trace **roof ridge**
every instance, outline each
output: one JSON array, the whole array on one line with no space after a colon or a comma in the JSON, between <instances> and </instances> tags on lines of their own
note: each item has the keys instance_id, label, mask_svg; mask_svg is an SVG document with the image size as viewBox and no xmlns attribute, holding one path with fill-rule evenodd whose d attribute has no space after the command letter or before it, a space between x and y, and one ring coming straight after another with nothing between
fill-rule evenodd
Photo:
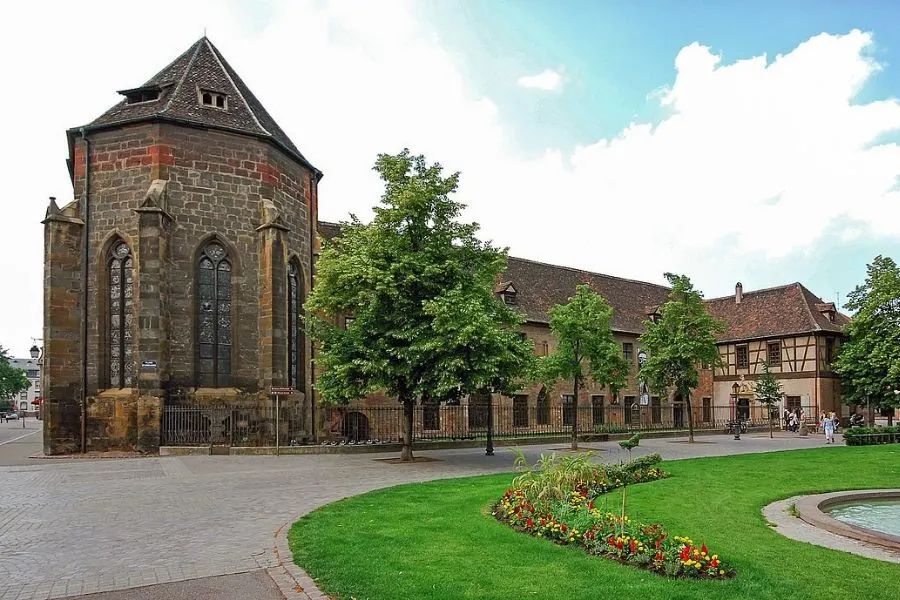
<instances>
[{"instance_id":1,"label":"roof ridge","mask_svg":"<svg viewBox=\"0 0 900 600\"><path fill-rule=\"evenodd\" d=\"M512 259L548 267L562 269L575 272L633 283L645 285L650 285L668 291L672 290L669 287L659 284L639 280L606 274L570 266L560 265L519 257L508 255L508 259Z\"/></svg>"},{"instance_id":2,"label":"roof ridge","mask_svg":"<svg viewBox=\"0 0 900 600\"><path fill-rule=\"evenodd\" d=\"M199 53L202 41L207 38L203 37L194 44L194 52L184 69L184 70L175 87L169 95L166 105L163 108L159 113L161 115L167 112L171 106L188 74Z\"/></svg>"},{"instance_id":3,"label":"roof ridge","mask_svg":"<svg viewBox=\"0 0 900 600\"><path fill-rule=\"evenodd\" d=\"M749 295L789 288L796 285L800 285L797 281L792 283L754 290L743 292L742 290L742 297ZM720 300L733 299L735 294L728 295L711 298L705 298L704 301L709 302Z\"/></svg>"},{"instance_id":4,"label":"roof ridge","mask_svg":"<svg viewBox=\"0 0 900 600\"><path fill-rule=\"evenodd\" d=\"M220 68L227 78L237 93L258 127L267 135L274 137L270 131L263 126L250 104L244 96L240 88L235 82L228 70L225 67L222 60L219 55L218 51L208 38L204 36L201 41L205 42L215 59Z\"/></svg>"}]
</instances>

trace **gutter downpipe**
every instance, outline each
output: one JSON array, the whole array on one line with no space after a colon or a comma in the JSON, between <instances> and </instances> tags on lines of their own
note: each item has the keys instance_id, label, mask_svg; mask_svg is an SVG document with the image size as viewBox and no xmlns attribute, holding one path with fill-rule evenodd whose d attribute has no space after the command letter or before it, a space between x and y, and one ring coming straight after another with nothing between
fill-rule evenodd
<instances>
[{"instance_id":1,"label":"gutter downpipe","mask_svg":"<svg viewBox=\"0 0 900 600\"><path fill-rule=\"evenodd\" d=\"M89 240L90 230L90 203L89 198L90 166L90 144L85 127L79 129L84 145L84 162L85 168L82 197L84 226L82 244L81 278L82 284L82 311L81 334L82 347L81 400L80 447L82 453L86 453L86 419L88 370L87 366L88 336L88 302L89 298L88 281Z\"/></svg>"}]
</instances>

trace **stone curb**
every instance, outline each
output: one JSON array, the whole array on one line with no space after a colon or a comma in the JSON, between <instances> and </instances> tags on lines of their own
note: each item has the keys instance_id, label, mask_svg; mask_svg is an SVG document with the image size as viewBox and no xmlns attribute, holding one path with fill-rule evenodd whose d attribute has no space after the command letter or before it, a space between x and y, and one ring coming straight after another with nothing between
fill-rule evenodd
<instances>
[{"instance_id":1,"label":"stone curb","mask_svg":"<svg viewBox=\"0 0 900 600\"><path fill-rule=\"evenodd\" d=\"M301 568L294 564L291 551L288 544L287 533L293 522L285 522L274 534L273 552L277 562L277 566L268 568L267 572L276 584L281 592L287 600L331 600L331 598L322 592L311 577Z\"/></svg>"},{"instance_id":2,"label":"stone curb","mask_svg":"<svg viewBox=\"0 0 900 600\"><path fill-rule=\"evenodd\" d=\"M835 550L842 551L869 558L900 564L900 553L893 552L882 546L878 546L838 535L811 525L799 517L792 516L788 511L791 505L796 505L805 496L796 496L774 502L762 508L762 513L769 525L771 530L787 538L816 545Z\"/></svg>"}]
</instances>

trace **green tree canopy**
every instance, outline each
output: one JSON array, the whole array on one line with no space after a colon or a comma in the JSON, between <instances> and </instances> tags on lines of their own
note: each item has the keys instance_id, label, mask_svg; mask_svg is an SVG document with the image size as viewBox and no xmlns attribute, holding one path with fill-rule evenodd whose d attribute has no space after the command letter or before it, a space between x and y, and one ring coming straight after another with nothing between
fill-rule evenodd
<instances>
[{"instance_id":1,"label":"green tree canopy","mask_svg":"<svg viewBox=\"0 0 900 600\"><path fill-rule=\"evenodd\" d=\"M0 400L7 400L12 397L29 388L31 384L27 377L24 370L14 367L10 364L7 350L0 346Z\"/></svg>"},{"instance_id":2,"label":"green tree canopy","mask_svg":"<svg viewBox=\"0 0 900 600\"><path fill-rule=\"evenodd\" d=\"M755 396L756 400L767 407L768 416L770 427L770 438L774 438L773 431L773 415L774 405L782 400L784 396L782 385L774 376L769 367L768 361L763 361L763 366L764 372L757 382L755 388Z\"/></svg>"},{"instance_id":3,"label":"green tree canopy","mask_svg":"<svg viewBox=\"0 0 900 600\"><path fill-rule=\"evenodd\" d=\"M900 395L893 392L900 389L900 268L891 258L878 255L867 267L867 276L865 282L850 293L845 307L856 314L844 330L847 338L842 345L833 364L834 370L842 377L843 401L849 404L871 404L879 408L895 408L900 406Z\"/></svg>"},{"instance_id":4,"label":"green tree canopy","mask_svg":"<svg viewBox=\"0 0 900 600\"><path fill-rule=\"evenodd\" d=\"M370 223L364 224L354 216L342 225L341 236L326 244L318 260L315 285L306 303L308 328L312 339L322 345L315 362L323 368L315 387L325 402L344 403L361 398L371 391L382 390L398 398L404 408L405 437L402 458L411 460L413 405L424 399L443 401L484 390L502 393L516 392L533 366L533 345L518 332L525 319L494 296L494 284L506 265L506 252L476 238L477 224L458 221L464 206L450 198L457 188L459 173L444 178L440 164L428 165L423 156L413 156L406 150L397 155L380 154L374 168L385 182L385 191ZM334 323L340 315L353 315L353 321L344 329Z\"/></svg>"},{"instance_id":5,"label":"green tree canopy","mask_svg":"<svg viewBox=\"0 0 900 600\"><path fill-rule=\"evenodd\" d=\"M587 376L602 386L609 386L615 392L624 385L629 366L622 356L620 348L613 335L611 328L613 310L602 296L593 291L588 284L577 285L575 295L564 305L556 305L550 309L550 327L558 343L555 351L541 360L542 380L552 382L560 378L573 381L574 398L572 432L572 450L577 449L577 429L579 389Z\"/></svg>"},{"instance_id":6,"label":"green tree canopy","mask_svg":"<svg viewBox=\"0 0 900 600\"><path fill-rule=\"evenodd\" d=\"M688 276L666 273L665 277L672 287L668 301L659 308L659 319L644 321L646 331L641 338L642 347L650 354L642 372L652 389L667 393L671 388L686 401L688 416L689 440L693 442L693 419L690 394L699 384L698 366L702 364L719 365L720 360L716 343L716 333L725 330L725 323L709 315L703 302L702 292L696 291Z\"/></svg>"}]
</instances>

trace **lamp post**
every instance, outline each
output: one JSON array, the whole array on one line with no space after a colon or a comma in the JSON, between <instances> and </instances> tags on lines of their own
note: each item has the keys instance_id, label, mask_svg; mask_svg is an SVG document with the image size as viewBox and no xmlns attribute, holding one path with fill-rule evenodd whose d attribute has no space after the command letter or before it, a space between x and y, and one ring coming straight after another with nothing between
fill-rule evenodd
<instances>
[{"instance_id":1,"label":"lamp post","mask_svg":"<svg viewBox=\"0 0 900 600\"><path fill-rule=\"evenodd\" d=\"M736 381L732 386L732 420L731 425L732 431L735 440L740 440L740 424L736 414L738 399L740 388L739 384Z\"/></svg>"},{"instance_id":2,"label":"lamp post","mask_svg":"<svg viewBox=\"0 0 900 600\"><path fill-rule=\"evenodd\" d=\"M494 456L493 435L493 399L491 395L488 396L487 411L487 438L485 456Z\"/></svg>"},{"instance_id":3,"label":"lamp post","mask_svg":"<svg viewBox=\"0 0 900 600\"><path fill-rule=\"evenodd\" d=\"M31 358L36 360L40 370L39 380L41 388L41 398L42 396L44 387L43 380L43 366L44 348L42 343L39 347L37 343L38 341L43 342L43 338L32 338L33 344L29 351ZM38 403L38 420L42 419L43 405L43 401L42 399L39 405ZM23 420L23 428L24 426L24 418Z\"/></svg>"}]
</instances>

